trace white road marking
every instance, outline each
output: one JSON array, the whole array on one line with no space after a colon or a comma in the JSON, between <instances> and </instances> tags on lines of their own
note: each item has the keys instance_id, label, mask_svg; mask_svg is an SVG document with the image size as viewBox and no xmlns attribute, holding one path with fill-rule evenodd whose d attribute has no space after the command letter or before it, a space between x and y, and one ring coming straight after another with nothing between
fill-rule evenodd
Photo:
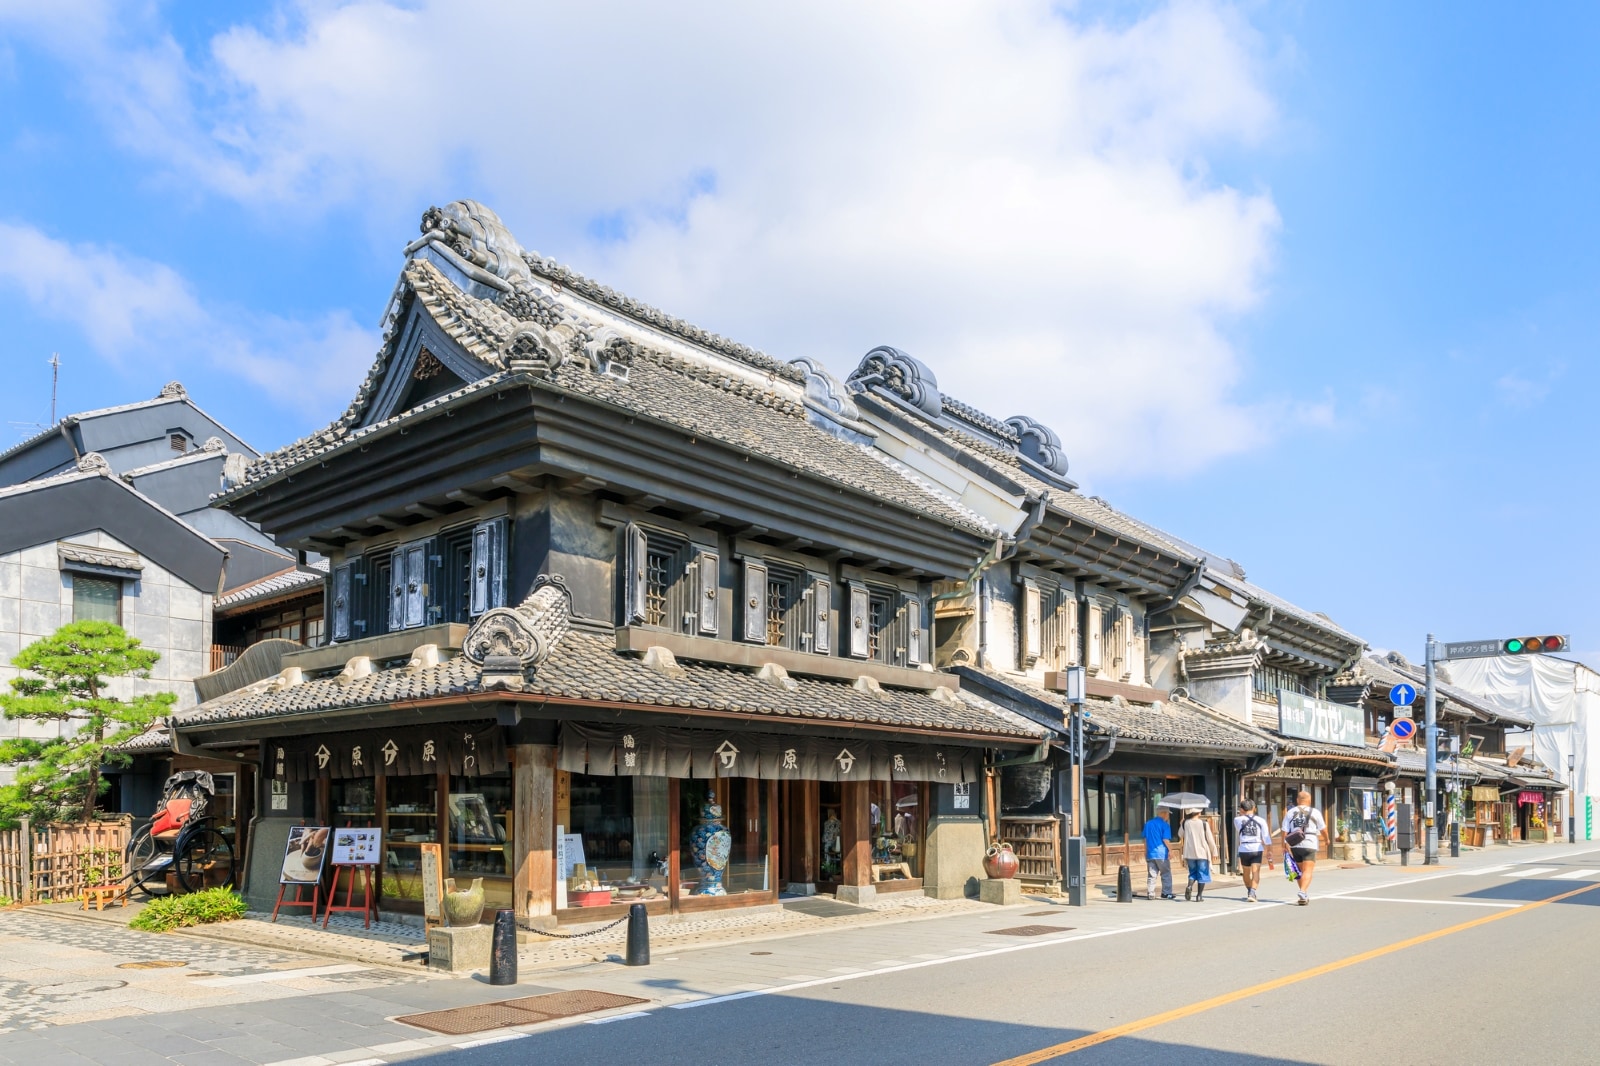
<instances>
[{"instance_id":1,"label":"white road marking","mask_svg":"<svg viewBox=\"0 0 1600 1066\"><path fill-rule=\"evenodd\" d=\"M226 987L239 985L271 982L326 975L370 970L370 966L359 964L330 964L330 965L273 971L194 981L195 985L210 987Z\"/></svg>"},{"instance_id":2,"label":"white road marking","mask_svg":"<svg viewBox=\"0 0 1600 1066\"><path fill-rule=\"evenodd\" d=\"M651 1012L643 1011L636 1011L603 1018L586 1020L586 1024L595 1025L600 1025L623 1020L638 1018L649 1017Z\"/></svg>"},{"instance_id":3,"label":"white road marking","mask_svg":"<svg viewBox=\"0 0 1600 1066\"><path fill-rule=\"evenodd\" d=\"M468 1049L502 1043L524 1038L532 1034L525 1032L514 1032L475 1040L455 1043L453 1046L458 1049Z\"/></svg>"},{"instance_id":4,"label":"white road marking","mask_svg":"<svg viewBox=\"0 0 1600 1066\"><path fill-rule=\"evenodd\" d=\"M1500 908L1511 908L1524 905L1520 902L1502 902L1446 900L1413 899L1394 897L1379 897L1347 895L1323 897L1333 899L1342 899L1348 901L1363 901L1436 905L1458 905Z\"/></svg>"},{"instance_id":5,"label":"white road marking","mask_svg":"<svg viewBox=\"0 0 1600 1066\"><path fill-rule=\"evenodd\" d=\"M1540 876L1554 872L1560 868L1557 867L1547 866L1522 869L1515 869L1501 876L1510 877L1533 877Z\"/></svg>"},{"instance_id":6,"label":"white road marking","mask_svg":"<svg viewBox=\"0 0 1600 1066\"><path fill-rule=\"evenodd\" d=\"M1510 864L1503 864L1483 868L1461 871L1461 875L1477 876L1500 873L1511 868Z\"/></svg>"},{"instance_id":7,"label":"white road marking","mask_svg":"<svg viewBox=\"0 0 1600 1066\"><path fill-rule=\"evenodd\" d=\"M1600 869L1580 869L1571 870L1556 874L1551 877L1552 880L1591 880L1600 879Z\"/></svg>"}]
</instances>

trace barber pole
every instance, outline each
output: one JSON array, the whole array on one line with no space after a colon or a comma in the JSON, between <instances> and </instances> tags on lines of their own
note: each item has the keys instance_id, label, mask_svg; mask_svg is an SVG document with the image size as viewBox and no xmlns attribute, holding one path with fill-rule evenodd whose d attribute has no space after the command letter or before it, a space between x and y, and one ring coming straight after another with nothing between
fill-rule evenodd
<instances>
[{"instance_id":1,"label":"barber pole","mask_svg":"<svg viewBox=\"0 0 1600 1066\"><path fill-rule=\"evenodd\" d=\"M1395 794L1391 793L1385 799L1385 833L1392 846L1397 836L1397 800Z\"/></svg>"}]
</instances>

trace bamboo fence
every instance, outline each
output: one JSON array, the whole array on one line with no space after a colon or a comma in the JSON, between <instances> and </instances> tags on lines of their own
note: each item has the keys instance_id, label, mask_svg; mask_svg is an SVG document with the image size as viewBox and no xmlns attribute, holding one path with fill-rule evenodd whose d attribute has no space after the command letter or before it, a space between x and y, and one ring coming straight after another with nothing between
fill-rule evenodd
<instances>
[{"instance_id":1,"label":"bamboo fence","mask_svg":"<svg viewBox=\"0 0 1600 1066\"><path fill-rule=\"evenodd\" d=\"M35 829L26 818L16 830L0 830L0 896L15 903L59 902L80 898L85 887L117 881L123 876L132 820L53 825Z\"/></svg>"}]
</instances>

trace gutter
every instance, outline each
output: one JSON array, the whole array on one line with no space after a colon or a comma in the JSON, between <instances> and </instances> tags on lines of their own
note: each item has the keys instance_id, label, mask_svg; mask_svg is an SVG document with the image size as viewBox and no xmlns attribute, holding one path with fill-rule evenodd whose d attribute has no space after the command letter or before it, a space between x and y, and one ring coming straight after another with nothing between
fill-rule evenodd
<instances>
[{"instance_id":1,"label":"gutter","mask_svg":"<svg viewBox=\"0 0 1600 1066\"><path fill-rule=\"evenodd\" d=\"M81 459L82 455L78 449L70 431L71 426L76 425L75 420L69 416L57 423L57 431L68 444L76 460Z\"/></svg>"}]
</instances>

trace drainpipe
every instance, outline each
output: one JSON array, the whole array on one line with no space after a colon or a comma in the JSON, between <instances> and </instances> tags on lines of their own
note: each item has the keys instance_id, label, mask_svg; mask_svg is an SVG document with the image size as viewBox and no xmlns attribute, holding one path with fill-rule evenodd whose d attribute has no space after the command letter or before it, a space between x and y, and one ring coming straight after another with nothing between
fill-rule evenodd
<instances>
[{"instance_id":1,"label":"drainpipe","mask_svg":"<svg viewBox=\"0 0 1600 1066\"><path fill-rule=\"evenodd\" d=\"M989 593L988 584L986 578L980 578L978 584L977 604L978 618L978 635L977 664L979 669L986 669L988 665L988 599Z\"/></svg>"}]
</instances>

